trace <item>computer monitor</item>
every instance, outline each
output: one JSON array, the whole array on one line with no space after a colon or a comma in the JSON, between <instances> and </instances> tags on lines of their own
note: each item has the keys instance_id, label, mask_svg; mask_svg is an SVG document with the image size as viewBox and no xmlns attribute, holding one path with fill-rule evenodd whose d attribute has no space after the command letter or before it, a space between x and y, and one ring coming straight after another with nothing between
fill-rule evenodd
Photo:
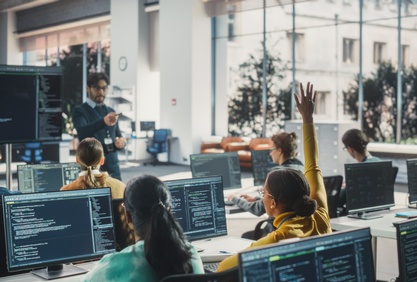
<instances>
[{"instance_id":1,"label":"computer monitor","mask_svg":"<svg viewBox=\"0 0 417 282\"><path fill-rule=\"evenodd\" d=\"M188 179L172 180L163 182L167 185L170 192L172 200L172 206L171 213L177 220L181 226L187 239L191 241L227 235L227 228L225 212L222 178L221 176L209 176L211 177L192 178Z\"/></svg>"},{"instance_id":2,"label":"computer monitor","mask_svg":"<svg viewBox=\"0 0 417 282\"><path fill-rule=\"evenodd\" d=\"M370 219L380 217L382 215L368 214L369 212L387 209L395 205L394 200L394 186L392 178L393 174L392 161L381 161L379 162L371 162L353 163L345 164L346 192L347 201L346 206L348 216L363 219Z\"/></svg>"},{"instance_id":3,"label":"computer monitor","mask_svg":"<svg viewBox=\"0 0 417 282\"><path fill-rule=\"evenodd\" d=\"M76 266L62 264L96 258L115 251L114 233L111 196L110 188L96 188L91 189L38 193L3 195L3 203L4 223L8 271L42 268L31 272L46 279L51 279L88 272Z\"/></svg>"},{"instance_id":4,"label":"computer monitor","mask_svg":"<svg viewBox=\"0 0 417 282\"><path fill-rule=\"evenodd\" d=\"M415 159L408 159L406 160L407 170L408 190L409 198L409 207L416 208L417 200L417 158L413 158Z\"/></svg>"},{"instance_id":5,"label":"computer monitor","mask_svg":"<svg viewBox=\"0 0 417 282\"><path fill-rule=\"evenodd\" d=\"M372 250L370 230L368 226L365 228L343 231L295 240L290 239L274 244L268 245L264 247L252 249L239 253L239 271L240 281L251 282L302 281L320 282L323 281L376 281Z\"/></svg>"},{"instance_id":6,"label":"computer monitor","mask_svg":"<svg viewBox=\"0 0 417 282\"><path fill-rule=\"evenodd\" d=\"M417 249L417 219L410 219L408 220L399 222L395 222L394 225L396 227L397 249L398 256L399 274L399 279L396 280L400 282L417 281L417 268L415 267L417 264L417 255L416 257Z\"/></svg>"},{"instance_id":7,"label":"computer monitor","mask_svg":"<svg viewBox=\"0 0 417 282\"><path fill-rule=\"evenodd\" d=\"M223 178L223 189L230 189L241 188L241 176L240 165L237 152L226 152L224 153L196 154L190 155L190 162L192 177L201 177L215 175L221 175Z\"/></svg>"},{"instance_id":8,"label":"computer monitor","mask_svg":"<svg viewBox=\"0 0 417 282\"><path fill-rule=\"evenodd\" d=\"M251 153L252 166L254 182L254 186L263 186L265 182L266 177L271 168L278 165L273 162L273 161L269 150L252 150Z\"/></svg>"},{"instance_id":9,"label":"computer monitor","mask_svg":"<svg viewBox=\"0 0 417 282\"><path fill-rule=\"evenodd\" d=\"M17 166L18 190L24 193L58 191L61 187L70 183L79 178L80 168L79 164L73 162L71 163L63 163L37 164L19 165Z\"/></svg>"},{"instance_id":10,"label":"computer monitor","mask_svg":"<svg viewBox=\"0 0 417 282\"><path fill-rule=\"evenodd\" d=\"M155 130L155 121L140 121L140 131L142 132L146 132L146 137L148 137L148 132L151 131Z\"/></svg>"}]
</instances>

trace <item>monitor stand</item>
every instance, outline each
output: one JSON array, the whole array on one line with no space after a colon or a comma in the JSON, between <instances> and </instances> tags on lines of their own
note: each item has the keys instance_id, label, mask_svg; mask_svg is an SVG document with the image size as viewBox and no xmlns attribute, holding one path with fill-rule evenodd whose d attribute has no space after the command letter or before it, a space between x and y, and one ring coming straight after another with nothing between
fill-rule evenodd
<instances>
[{"instance_id":1,"label":"monitor stand","mask_svg":"<svg viewBox=\"0 0 417 282\"><path fill-rule=\"evenodd\" d=\"M348 214L348 216L346 217L359 219L366 220L374 219L378 218L382 218L383 216L379 214L372 214L361 212L354 214Z\"/></svg>"},{"instance_id":2,"label":"monitor stand","mask_svg":"<svg viewBox=\"0 0 417 282\"><path fill-rule=\"evenodd\" d=\"M72 265L64 265L60 264L62 265L55 265L45 268L31 271L31 273L47 280L55 279L63 277L71 276L76 275L87 273L88 271L79 267Z\"/></svg>"}]
</instances>

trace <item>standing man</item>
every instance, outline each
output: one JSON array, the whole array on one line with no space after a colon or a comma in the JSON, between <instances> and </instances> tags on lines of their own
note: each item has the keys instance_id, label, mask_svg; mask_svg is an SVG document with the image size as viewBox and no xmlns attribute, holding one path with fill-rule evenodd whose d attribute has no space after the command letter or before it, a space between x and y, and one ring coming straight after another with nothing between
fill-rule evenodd
<instances>
[{"instance_id":1,"label":"standing man","mask_svg":"<svg viewBox=\"0 0 417 282\"><path fill-rule=\"evenodd\" d=\"M107 171L111 177L121 180L121 175L117 150L125 147L126 143L126 139L122 137L117 121L118 121L119 114L113 109L104 104L108 88L109 80L108 76L104 73L91 73L88 78L87 83L87 87L88 97L85 103L75 107L72 113L73 122L74 126L77 131L79 142L88 137L93 137L100 141L104 149L105 159L105 163L101 166L102 170Z\"/></svg>"}]
</instances>

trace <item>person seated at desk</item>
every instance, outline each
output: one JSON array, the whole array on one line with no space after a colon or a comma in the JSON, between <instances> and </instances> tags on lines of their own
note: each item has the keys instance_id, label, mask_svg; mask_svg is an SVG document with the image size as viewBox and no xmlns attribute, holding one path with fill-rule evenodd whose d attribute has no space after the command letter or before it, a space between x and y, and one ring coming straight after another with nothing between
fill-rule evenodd
<instances>
[{"instance_id":1,"label":"person seated at desk","mask_svg":"<svg viewBox=\"0 0 417 282\"><path fill-rule=\"evenodd\" d=\"M76 162L80 164L81 170L79 177L74 181L64 186L60 189L61 191L68 190L74 190L90 188L106 187L110 187L112 196L112 198L123 198L124 188L125 190L125 184L119 180L109 176L107 172L101 172L100 167L104 162L104 153L102 145L96 138L84 138L79 144L76 151Z\"/></svg>"},{"instance_id":2,"label":"person seated at desk","mask_svg":"<svg viewBox=\"0 0 417 282\"><path fill-rule=\"evenodd\" d=\"M342 137L342 141L345 147L343 149L348 152L351 157L355 159L358 163L361 162L376 162L381 161L381 159L370 154L367 149L367 146L369 142L366 136L361 130L357 129L351 129L346 131ZM340 192L338 207L342 210L341 215L346 215L345 207L347 199L346 196L346 191L344 183Z\"/></svg>"},{"instance_id":3,"label":"person seated at desk","mask_svg":"<svg viewBox=\"0 0 417 282\"><path fill-rule=\"evenodd\" d=\"M272 168L271 170L274 170L284 168L293 168L302 172L304 171L303 163L298 159L296 158L297 152L297 136L295 132L289 133L285 132L281 132L272 136L271 139L274 143L274 147L270 149L270 155L274 163L279 165ZM251 213L257 216L263 215L266 211L261 197L255 197L245 194L239 196L235 194L231 194L227 199L242 209Z\"/></svg>"},{"instance_id":4,"label":"person seated at desk","mask_svg":"<svg viewBox=\"0 0 417 282\"><path fill-rule=\"evenodd\" d=\"M135 230L136 244L127 247L120 252L104 256L86 276L85 281L98 281L103 282L110 281L139 282L144 281L148 282L159 281L163 278L170 275L192 273L200 274L204 273L202 262L195 248L185 240L182 229L171 214L171 202L168 189L162 181L152 175L144 175L132 179L127 184L123 200L128 224Z\"/></svg>"},{"instance_id":5,"label":"person seated at desk","mask_svg":"<svg viewBox=\"0 0 417 282\"><path fill-rule=\"evenodd\" d=\"M318 148L317 139L313 122L314 105L316 97L315 92L313 96L313 86L308 83L306 89L306 93L304 93L303 85L300 83L300 96L294 94L298 110L302 116L303 121L303 125L305 165L305 176L299 171L294 169L288 168L272 171L268 174L263 191L263 201L268 215L275 218L274 225L277 229L266 236L252 243L248 248L253 248L279 242L281 240L296 237L307 237L332 232L330 225L330 219L328 211L326 192L322 175L318 163ZM233 255L222 261L219 266L218 271L222 271L238 266L238 255Z\"/></svg>"}]
</instances>

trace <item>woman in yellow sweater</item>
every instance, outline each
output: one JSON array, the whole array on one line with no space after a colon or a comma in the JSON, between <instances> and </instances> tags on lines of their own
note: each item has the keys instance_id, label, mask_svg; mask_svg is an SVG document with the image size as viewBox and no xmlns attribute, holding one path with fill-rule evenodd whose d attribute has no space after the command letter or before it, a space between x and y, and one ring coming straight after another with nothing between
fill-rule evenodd
<instances>
[{"instance_id":1,"label":"woman in yellow sweater","mask_svg":"<svg viewBox=\"0 0 417 282\"><path fill-rule=\"evenodd\" d=\"M322 175L318 163L318 150L317 141L313 119L314 105L316 96L313 92L313 86L308 81L305 94L302 83L300 86L300 96L294 95L298 109L303 118L303 138L305 161L305 171L304 175L295 169L288 168L270 172L268 175L262 193L264 206L268 215L275 218L274 225L277 229L266 236L252 243L248 248L251 248L276 243L281 240L296 237L307 237L320 234L331 233L330 220L328 212L327 198ZM220 262L218 271L222 271L238 266L238 259L236 254Z\"/></svg>"},{"instance_id":2,"label":"woman in yellow sweater","mask_svg":"<svg viewBox=\"0 0 417 282\"><path fill-rule=\"evenodd\" d=\"M100 171L100 167L104 162L104 154L102 145L96 138L85 138L78 145L76 153L76 162L81 166L81 171L78 179L62 187L60 190L72 190L102 187L110 187L112 198L123 198L125 188L125 184L117 179L110 177L107 172Z\"/></svg>"}]
</instances>

